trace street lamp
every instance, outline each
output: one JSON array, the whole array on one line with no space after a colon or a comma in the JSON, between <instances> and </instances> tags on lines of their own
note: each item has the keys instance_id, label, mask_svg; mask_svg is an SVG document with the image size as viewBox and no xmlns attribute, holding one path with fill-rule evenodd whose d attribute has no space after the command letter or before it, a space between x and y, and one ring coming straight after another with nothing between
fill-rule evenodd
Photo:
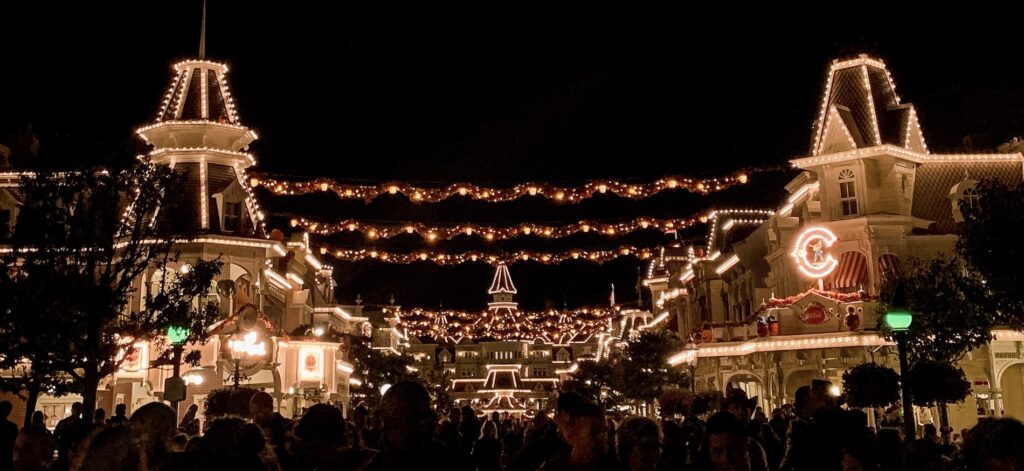
<instances>
[{"instance_id":1,"label":"street lamp","mask_svg":"<svg viewBox=\"0 0 1024 471\"><path fill-rule=\"evenodd\" d=\"M242 357L260 357L266 355L266 342L262 341L258 341L258 333L254 331L245 334L241 339L235 339L229 340L228 345L229 349L232 353L234 364L233 385L236 390L239 387L241 374L240 365Z\"/></svg>"},{"instance_id":2,"label":"street lamp","mask_svg":"<svg viewBox=\"0 0 1024 471\"><path fill-rule=\"evenodd\" d=\"M912 405L912 398L908 378L910 368L907 353L907 331L913 320L911 312L906 308L891 306L893 310L887 311L883 317L883 322L895 335L898 351L901 375L901 389L903 405L905 435L907 440L916 440L916 427Z\"/></svg>"},{"instance_id":3,"label":"street lamp","mask_svg":"<svg viewBox=\"0 0 1024 471\"><path fill-rule=\"evenodd\" d=\"M688 365L690 376L689 375L691 393L696 393L695 385L696 383L695 378L695 374L699 357L699 347L692 341L685 345L684 349L688 352L689 362L688 360Z\"/></svg>"}]
</instances>

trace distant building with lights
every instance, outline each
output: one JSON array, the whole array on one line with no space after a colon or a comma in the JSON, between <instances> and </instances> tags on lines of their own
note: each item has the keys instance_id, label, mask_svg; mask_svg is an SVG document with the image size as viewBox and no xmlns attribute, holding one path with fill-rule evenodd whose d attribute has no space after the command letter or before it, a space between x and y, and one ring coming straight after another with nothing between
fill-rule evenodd
<instances>
[{"instance_id":1,"label":"distant building with lights","mask_svg":"<svg viewBox=\"0 0 1024 471\"><path fill-rule=\"evenodd\" d=\"M758 397L766 410L794 401L796 388L820 377L840 386L842 373L851 367L872 360L899 369L896 348L879 335L877 307L880 286L911 257L926 260L954 252L961 205L975 203L974 185L983 178L1011 184L1021 183L1023 158L1019 147L986 154L936 154L929 152L913 104L901 103L885 64L862 55L851 60L833 61L828 74L808 156L790 161L801 172L785 187L789 195L779 208L768 211L718 211L710 217L707 244L700 248L670 247L652 262L642 282L649 288L656 314L672 318L672 326L696 345L672 358L671 364L696 364L697 388L722 390L729 382ZM963 404L949 406L951 425L958 430L987 415L1024 417L1024 356L1020 347L1024 334L997 330L994 343L969 354L960 364L972 385L972 396Z\"/></svg>"},{"instance_id":2,"label":"distant building with lights","mask_svg":"<svg viewBox=\"0 0 1024 471\"><path fill-rule=\"evenodd\" d=\"M555 394L558 384L577 369L579 362L596 360L606 354L615 339L607 325L612 322L612 318L596 317L599 326L583 327L582 321L568 312L549 312L531 315L520 311L513 297L517 292L507 265L498 264L488 292L492 299L487 309L476 318L453 323L443 311L429 320L410 316L406 322L411 324L425 323L427 327L416 330L424 335L410 335L408 351L415 361L414 368L427 380L452 382L450 396L458 405L470 405L483 412L526 414L542 409Z\"/></svg>"}]
</instances>

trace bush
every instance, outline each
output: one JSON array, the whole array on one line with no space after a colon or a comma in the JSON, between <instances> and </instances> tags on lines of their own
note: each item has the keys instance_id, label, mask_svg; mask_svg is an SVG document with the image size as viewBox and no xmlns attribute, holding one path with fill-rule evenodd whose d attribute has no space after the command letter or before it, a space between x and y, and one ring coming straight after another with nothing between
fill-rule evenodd
<instances>
[{"instance_id":1,"label":"bush","mask_svg":"<svg viewBox=\"0 0 1024 471\"><path fill-rule=\"evenodd\" d=\"M676 415L689 416L691 411L695 396L688 391L677 388L670 388L663 391L658 400L661 416L664 418Z\"/></svg>"},{"instance_id":2,"label":"bush","mask_svg":"<svg viewBox=\"0 0 1024 471\"><path fill-rule=\"evenodd\" d=\"M948 363L927 360L916 363L911 369L907 378L911 390L912 402L919 406L933 406L939 404L955 403L963 401L971 392L971 384L966 380L965 373L960 368Z\"/></svg>"},{"instance_id":3,"label":"bush","mask_svg":"<svg viewBox=\"0 0 1024 471\"><path fill-rule=\"evenodd\" d=\"M846 403L852 407L880 407L889 405L899 400L899 374L893 369L873 363L866 363L857 366L843 373L843 386L846 396Z\"/></svg>"},{"instance_id":4,"label":"bush","mask_svg":"<svg viewBox=\"0 0 1024 471\"><path fill-rule=\"evenodd\" d=\"M253 396L261 390L249 387L240 387L236 389L231 387L227 387L212 391L205 400L204 407L204 413L208 421L224 417L236 417L248 419L251 418L249 406L250 401Z\"/></svg>"}]
</instances>

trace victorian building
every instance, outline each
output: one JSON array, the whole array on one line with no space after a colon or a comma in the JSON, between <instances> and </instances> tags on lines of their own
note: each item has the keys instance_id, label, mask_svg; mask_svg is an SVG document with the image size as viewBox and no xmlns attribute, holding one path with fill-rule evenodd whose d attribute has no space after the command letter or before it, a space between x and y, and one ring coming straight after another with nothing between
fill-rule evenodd
<instances>
[{"instance_id":1,"label":"victorian building","mask_svg":"<svg viewBox=\"0 0 1024 471\"><path fill-rule=\"evenodd\" d=\"M926 260L953 253L961 205L976 204L975 183L986 178L1013 185L1021 182L1024 158L1016 147L985 154L937 154L929 151L913 104L902 103L884 62L865 56L831 63L808 155L791 161L800 172L785 188L788 195L780 207L762 211L718 211L711 217L707 242L700 248L670 247L651 264L644 279L658 313L672 318L679 333L693 343L672 359L673 365L696 364L697 389L723 389L726 383L737 385L758 398L766 409L793 402L796 389L819 377L841 386L841 375L848 368L872 360L898 369L896 348L878 334L878 302L880 286L910 258ZM974 390L966 403L950 406L951 425L956 429L972 425L979 416L1005 414L1024 419L1024 359L1020 346L1024 338L1020 333L999 330L991 344L971 353L960 362Z\"/></svg>"},{"instance_id":2,"label":"victorian building","mask_svg":"<svg viewBox=\"0 0 1024 471\"><path fill-rule=\"evenodd\" d=\"M426 329L420 329L424 335L410 337L409 353L414 357L416 371L429 381L452 383L450 396L457 405L468 405L487 413L493 412L523 414L541 410L554 395L559 383L577 369L580 361L592 361L605 355L613 340L607 327L612 319L597 315L584 320L590 313L549 312L531 314L520 311L514 297L517 292L506 264L498 264L488 293L492 298L487 310L471 319L452 320L443 312L435 315ZM414 324L426 322L412 314L405 322Z\"/></svg>"},{"instance_id":3,"label":"victorian building","mask_svg":"<svg viewBox=\"0 0 1024 471\"><path fill-rule=\"evenodd\" d=\"M187 386L185 397L179 404L179 414L192 404L198 404L202 414L204 398L213 390L236 382L272 393L282 414L289 416L318 401L347 406L353 366L347 356L346 336L368 336L376 347L397 350L394 330L398 319L360 305L338 305L333 296L332 267L322 262L311 248L307 234L296 233L287 238L278 230L266 232L263 214L253 193L247 169L256 163L248 148L258 135L242 123L229 90L227 65L199 58L175 63L171 81L153 122L137 130L138 136L152 148L142 159L172 169L180 177L168 193L165 207L175 207L152 216L195 236L176 242L171 250L181 257L161 269L154 267L137 280L130 309L143 310L147 292L158 288L161 282L188 271L196 260L220 259L224 268L209 289L208 298L217 303L223 318L210 329L210 340L204 345L185 345L185 351L199 350L202 358L196 368L183 367L181 373ZM163 400L165 383L172 375L172 367L149 362L157 343L142 340L129 349L121 370L101 383L96 407L111 411L117 404L126 403L129 412L148 402ZM21 203L17 187L20 174L8 173L0 177L0 212L9 217L4 228L11 228ZM41 398L37 408L45 413L49 427L67 415L77 395Z\"/></svg>"}]
</instances>

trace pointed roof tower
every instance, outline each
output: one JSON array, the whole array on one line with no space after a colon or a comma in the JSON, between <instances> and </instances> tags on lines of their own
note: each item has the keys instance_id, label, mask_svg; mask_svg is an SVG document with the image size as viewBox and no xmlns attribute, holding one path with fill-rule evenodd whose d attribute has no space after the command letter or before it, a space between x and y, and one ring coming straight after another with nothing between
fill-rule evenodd
<instances>
[{"instance_id":1,"label":"pointed roof tower","mask_svg":"<svg viewBox=\"0 0 1024 471\"><path fill-rule=\"evenodd\" d=\"M250 143L257 139L256 132L241 124L226 78L228 65L205 60L205 2L200 42L200 58L184 60L173 65L172 78L154 122L137 130L138 135L153 147L147 157L155 164L171 166L181 177L171 195L180 202L180 209L175 214L162 216L174 219L173 225L204 233L215 233L245 237L264 237L263 215L246 181L246 170L255 164L254 156L246 152Z\"/></svg>"},{"instance_id":2,"label":"pointed roof tower","mask_svg":"<svg viewBox=\"0 0 1024 471\"><path fill-rule=\"evenodd\" d=\"M492 295L499 294L516 294L517 291L513 283L508 269L506 263L500 263L495 273L490 287L488 293Z\"/></svg>"},{"instance_id":3,"label":"pointed roof tower","mask_svg":"<svg viewBox=\"0 0 1024 471\"><path fill-rule=\"evenodd\" d=\"M913 104L901 104L891 76L885 64L881 60L862 54L853 59L833 61L829 70L818 116L814 124L810 155L815 156L887 144L898 146L920 153L928 152Z\"/></svg>"},{"instance_id":4,"label":"pointed roof tower","mask_svg":"<svg viewBox=\"0 0 1024 471\"><path fill-rule=\"evenodd\" d=\"M488 293L492 295L493 299L488 305L488 311L476 323L478 337L491 337L501 340L507 339L511 340L528 339L533 335L535 329L532 321L527 317L518 311L518 306L512 296L517 293L506 264L502 263L497 267Z\"/></svg>"}]
</instances>

